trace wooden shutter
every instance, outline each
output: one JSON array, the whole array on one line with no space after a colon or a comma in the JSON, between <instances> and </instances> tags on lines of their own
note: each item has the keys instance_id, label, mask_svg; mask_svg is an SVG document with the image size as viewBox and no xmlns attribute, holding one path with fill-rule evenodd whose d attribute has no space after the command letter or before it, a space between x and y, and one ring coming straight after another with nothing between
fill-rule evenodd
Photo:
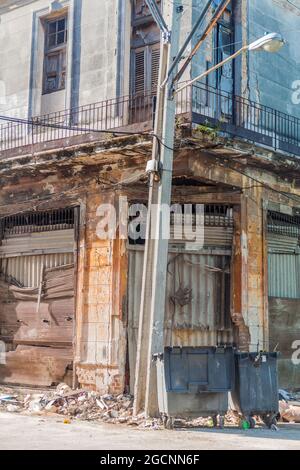
<instances>
[{"instance_id":1,"label":"wooden shutter","mask_svg":"<svg viewBox=\"0 0 300 470\"><path fill-rule=\"evenodd\" d=\"M140 50L142 51L135 51L135 59L134 86L134 93L139 93L143 94L145 90L145 50Z\"/></svg>"},{"instance_id":2,"label":"wooden shutter","mask_svg":"<svg viewBox=\"0 0 300 470\"><path fill-rule=\"evenodd\" d=\"M160 56L160 51L161 50L157 49L156 50L152 50L151 57L151 90L155 93L158 85L159 74Z\"/></svg>"}]
</instances>

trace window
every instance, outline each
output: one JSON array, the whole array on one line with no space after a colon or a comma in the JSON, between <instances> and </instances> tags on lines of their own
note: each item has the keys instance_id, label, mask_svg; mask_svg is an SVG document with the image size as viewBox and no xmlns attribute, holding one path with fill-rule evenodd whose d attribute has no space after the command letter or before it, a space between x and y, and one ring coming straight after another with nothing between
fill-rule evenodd
<instances>
[{"instance_id":1,"label":"window","mask_svg":"<svg viewBox=\"0 0 300 470\"><path fill-rule=\"evenodd\" d=\"M160 52L160 33L159 29L155 23L145 0L132 0L132 26L131 49L131 74L130 78L131 86L131 93L140 96L146 94L156 94L159 74ZM158 6L161 7L161 0L156 0Z\"/></svg>"},{"instance_id":2,"label":"window","mask_svg":"<svg viewBox=\"0 0 300 470\"><path fill-rule=\"evenodd\" d=\"M234 51L233 42L234 44L234 32L233 17L230 9L225 11L222 18L218 23L216 30L216 36L215 41L216 47L215 49L216 53L215 62L218 63L224 60L230 56ZM217 75L217 88L227 92L233 92L233 63L231 62L218 70Z\"/></svg>"},{"instance_id":3,"label":"window","mask_svg":"<svg viewBox=\"0 0 300 470\"><path fill-rule=\"evenodd\" d=\"M134 57L134 63L133 84L132 88L134 94L143 94L150 91L151 92L156 93L158 83L159 71L159 67L160 51L159 44L152 46L147 46L143 48L139 49L133 51Z\"/></svg>"},{"instance_id":4,"label":"window","mask_svg":"<svg viewBox=\"0 0 300 470\"><path fill-rule=\"evenodd\" d=\"M44 70L44 82L43 91L45 94L65 89L66 71L66 49L68 32L67 29L67 16L66 16L46 21L45 26L45 47Z\"/></svg>"}]
</instances>

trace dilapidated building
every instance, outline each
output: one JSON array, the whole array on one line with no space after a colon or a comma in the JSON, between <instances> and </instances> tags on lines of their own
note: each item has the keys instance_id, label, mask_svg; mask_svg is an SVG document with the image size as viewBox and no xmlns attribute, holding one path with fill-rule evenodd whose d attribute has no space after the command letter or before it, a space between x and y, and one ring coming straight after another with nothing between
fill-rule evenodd
<instances>
[{"instance_id":1,"label":"dilapidated building","mask_svg":"<svg viewBox=\"0 0 300 470\"><path fill-rule=\"evenodd\" d=\"M0 382L49 386L62 381L106 392L133 391L139 318L143 253L143 243L120 237L104 240L97 236L100 204L109 204L119 212L121 197L127 197L129 203L147 203L148 191L146 165L151 156L153 123L158 76L160 34L143 0L60 0L2 0L0 4L1 61L0 66L0 338L7 351L6 364L0 365ZM170 241L165 321L165 344L200 346L232 344L244 351L277 350L282 352L280 363L280 382L285 387L300 387L300 378L297 351L300 345L300 263L300 166L299 49L300 1L233 0L215 29L198 53L183 79L192 77L228 56L238 47L270 31L280 32L288 41L276 58L263 52L246 56L178 94L172 202L179 204L204 204L204 246L199 248L184 238ZM203 0L185 0L181 18L183 40L205 4ZM210 18L218 2L212 2L206 21Z\"/></svg>"}]
</instances>

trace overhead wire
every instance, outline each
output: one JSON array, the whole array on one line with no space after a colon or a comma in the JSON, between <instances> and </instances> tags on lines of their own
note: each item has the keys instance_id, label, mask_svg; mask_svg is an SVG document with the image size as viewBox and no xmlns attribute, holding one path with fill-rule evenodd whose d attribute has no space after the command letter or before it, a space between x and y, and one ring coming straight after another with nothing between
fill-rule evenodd
<instances>
[{"instance_id":1,"label":"overhead wire","mask_svg":"<svg viewBox=\"0 0 300 470\"><path fill-rule=\"evenodd\" d=\"M0 115L0 120L3 120L11 122L44 127L74 131L87 132L101 133L113 135L128 135L132 136L137 135L153 137L157 139L158 145L158 150L159 156L161 151L160 147L162 146L170 151L174 152L178 149L169 146L165 144L161 138L154 133L145 131L144 132L122 131L106 130L102 130L90 128L73 126L66 126L59 124L37 122L33 120L22 119L9 117ZM238 169L228 164L228 160L225 165L233 171L237 172L269 190L281 195L295 202L300 203L300 196L294 195L289 194L279 190ZM224 162L221 163L224 165Z\"/></svg>"},{"instance_id":2,"label":"overhead wire","mask_svg":"<svg viewBox=\"0 0 300 470\"><path fill-rule=\"evenodd\" d=\"M160 137L152 131L151 132L147 131L120 131L112 129L108 130L97 129L88 127L72 126L39 121L32 119L27 119L17 118L6 116L0 115L0 121L11 122L17 124L26 124L24 125L46 128L51 128L59 130L64 130L78 132L91 133L106 134L120 136L138 136L136 135L144 136L153 137L157 140L158 144L158 153L160 157L161 144L162 145L170 150L173 150L166 145Z\"/></svg>"}]
</instances>

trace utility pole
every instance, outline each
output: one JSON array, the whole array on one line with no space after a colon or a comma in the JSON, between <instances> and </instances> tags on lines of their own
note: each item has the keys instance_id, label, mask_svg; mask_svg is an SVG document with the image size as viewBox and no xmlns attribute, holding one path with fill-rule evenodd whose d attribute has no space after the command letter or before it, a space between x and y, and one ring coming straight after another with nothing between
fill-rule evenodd
<instances>
[{"instance_id":1,"label":"utility pole","mask_svg":"<svg viewBox=\"0 0 300 470\"><path fill-rule=\"evenodd\" d=\"M160 139L154 138L152 160L147 164L150 176L146 238L142 285L135 381L134 398L134 415L144 409L147 416L155 416L159 415L157 396L156 367L152 360L153 355L164 352L164 322L167 276L168 250L169 240L162 236L168 232L170 222L169 218L163 217L163 208L171 206L174 137L175 131L176 101L174 97L174 85L177 78L182 76L182 69L177 73L178 65L186 48L203 21L212 1L208 1L195 25L185 41L183 47L179 50L181 18L183 7L183 0L164 1L163 8L166 21L159 10L155 0L145 0L162 33L161 55L156 115L155 120L155 135ZM184 65L184 70L218 20L224 12L230 0L221 0L209 25L192 51Z\"/></svg>"},{"instance_id":2,"label":"utility pole","mask_svg":"<svg viewBox=\"0 0 300 470\"><path fill-rule=\"evenodd\" d=\"M180 18L182 11L182 0L171 2L165 1L163 7L166 23L155 10L156 4L155 0L146 0L149 7L162 32L161 54L158 91L155 122L155 135L159 137L162 144L155 138L153 146L152 159L150 166L150 185L148 205L148 215L143 274L137 355L134 411L136 415L143 408L148 416L156 416L158 412L156 377L156 369L152 361L152 355L164 351L164 322L166 279L169 240L163 238L164 230L169 221L162 218L162 205L170 205L171 197L173 161L176 103L166 84L162 87L160 86L165 80L168 72L179 50L180 28Z\"/></svg>"},{"instance_id":3,"label":"utility pole","mask_svg":"<svg viewBox=\"0 0 300 470\"><path fill-rule=\"evenodd\" d=\"M164 20L155 0L145 0L162 33L161 56L155 125L155 133L153 145L152 159L148 164L147 168L150 174L150 182L144 262L141 297L134 397L134 414L144 409L147 416L155 416L159 414L157 398L156 368L152 361L153 355L164 351L164 322L167 276L168 250L169 240L162 235L169 233L169 217L164 218L162 210L164 206L170 207L171 201L176 105L175 96L177 92L215 70L245 51L265 50L269 52L277 52L282 46L285 40L278 34L272 33L242 48L231 56L176 90L175 86L178 80L191 62L196 53L223 14L231 0L221 0L204 32L197 41L178 73L177 69L183 53L203 21L213 0L209 0L180 50L179 49L180 27L180 15L182 11L182 0L165 1L165 6L172 3L172 11L165 11L167 21Z\"/></svg>"}]
</instances>

